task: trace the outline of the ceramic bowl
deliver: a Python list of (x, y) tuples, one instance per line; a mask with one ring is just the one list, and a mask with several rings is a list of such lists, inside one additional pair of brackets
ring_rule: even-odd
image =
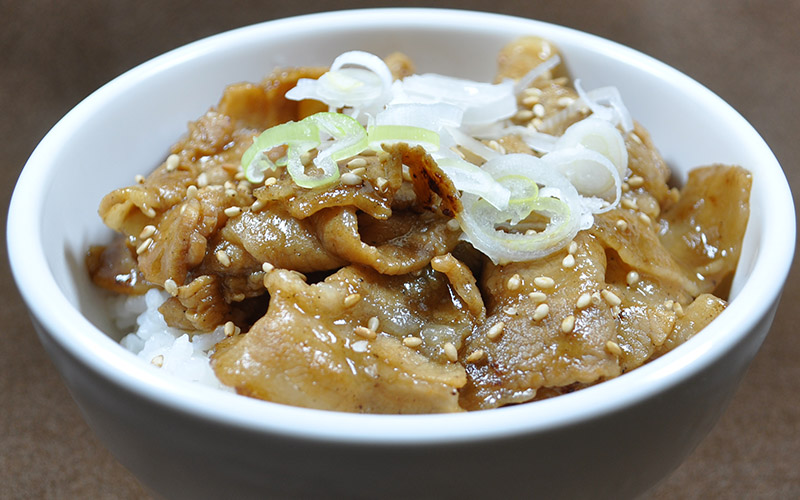
[[(795, 241), (794, 208), (785, 175), (770, 149), (746, 120), (716, 95), (677, 70), (629, 48), (589, 34), (527, 19), (464, 11), (393, 9), (334, 12), (267, 22), (207, 38), (165, 54), (127, 72), (90, 95), (52, 128), (27, 162), (14, 192), (8, 223), (8, 246), (14, 277), (32, 315), (36, 330), (91, 427), (117, 458), (148, 487), (166, 498), (375, 498), (522, 497), (559, 498), (627, 498), (641, 493), (674, 470), (706, 435), (720, 416), (768, 331), (792, 260)], [(467, 414), (404, 416), (357, 415), (303, 409), (259, 401), (170, 379), (122, 348), (99, 293), (88, 281), (83, 258), (88, 246), (111, 238), (96, 213), (100, 197), (159, 164), (187, 125), (216, 103), (227, 83), (260, 80), (276, 66), (327, 64), (342, 51), (360, 49), (383, 55), (399, 49), (412, 57), (420, 70), (484, 80), (493, 78), (497, 51), (514, 37), (538, 34), (560, 47), (572, 76), (581, 77), (586, 88), (615, 85), (634, 116), (647, 128), (679, 181), (690, 167), (717, 162), (743, 165), (753, 172), (752, 212), (728, 308), (700, 334), (668, 354), (632, 372), (586, 390), (535, 403)]]

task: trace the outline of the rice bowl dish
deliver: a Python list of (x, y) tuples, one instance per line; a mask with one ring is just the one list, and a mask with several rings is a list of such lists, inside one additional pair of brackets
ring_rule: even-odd
[[(61, 121), (33, 155), (18, 184), (9, 221), (9, 247), (13, 270), (41, 337), (96, 432), (122, 462), (151, 487), (166, 496), (212, 497), (225, 491), (242, 496), (363, 495), (391, 486), (395, 496), (432, 496), (442, 476), (482, 473), (495, 494), (522, 495), (527, 488), (518, 481), (498, 481), (502, 477), (528, 477), (530, 469), (541, 473), (540, 494), (551, 497), (580, 495), (582, 485), (592, 484), (597, 497), (635, 496), (676, 467), (713, 425), (767, 332), (790, 260), (795, 238), (792, 218), (769, 218), (766, 213), (793, 213), (784, 176), (765, 144), (741, 117), (710, 92), (674, 70), (633, 51), (581, 33), (528, 20), (464, 12), (403, 9), (325, 14), (242, 29), (174, 52), (130, 72), (93, 95)], [(554, 41), (588, 89), (611, 84), (604, 75), (621, 75), (620, 91), (632, 113), (660, 141), (659, 148), (682, 183), (690, 166), (719, 162), (741, 165), (754, 173), (750, 221), (730, 295), (731, 305), (708, 327), (685, 344), (642, 367), (587, 389), (530, 404), (455, 415), (391, 416), (360, 415), (295, 408), (186, 384), (163, 374), (118, 346), (121, 332), (86, 276), (81, 257), (89, 245), (110, 239), (110, 232), (96, 222), (96, 200), (141, 173), (142, 165), (157, 165), (167, 156), (169, 145), (185, 131), (185, 121), (201, 115), (231, 81), (258, 81), (266, 69), (300, 60), (299, 41), (316, 42), (321, 49), (308, 64), (327, 65), (339, 54), (358, 46), (379, 53), (402, 49), (423, 69), (479, 80), (491, 79), (493, 55), (513, 36), (534, 33)], [(125, 124), (119, 140), (110, 139), (95, 156), (79, 164), (67, 160), (111, 124)], [(159, 117), (149, 135), (110, 169), (102, 167), (153, 116)], [(76, 174), (95, 178), (85, 195), (69, 202), (56, 186), (74, 186)], [(461, 45), (469, 47), (448, 64), (425, 47)], [(688, 125), (683, 131), (657, 119), (670, 109), (681, 113)], [(467, 483), (450, 485), (452, 495), (490, 491)], [(399, 485), (390, 471), (401, 467), (418, 480)], [(360, 481), (341, 483), (351, 470), (363, 471)], [(175, 92), (187, 78), (197, 82), (189, 91)], [(296, 465), (310, 460), (314, 479)], [(652, 445), (647, 451), (634, 445), (645, 438)], [(164, 457), (157, 469), (151, 466), (153, 454)], [(38, 300), (34, 290), (47, 290), (46, 301)], [(15, 240), (37, 243), (24, 251)], [(568, 478), (559, 463), (572, 463)], [(196, 445), (196, 435), (204, 435), (203, 447)]]

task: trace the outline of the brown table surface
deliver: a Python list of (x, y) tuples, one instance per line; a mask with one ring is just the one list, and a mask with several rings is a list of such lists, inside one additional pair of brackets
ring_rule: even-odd
[[(390, 2), (341, 1), (337, 3), (314, 0), (287, 4), (255, 1), (212, 2), (203, 0), (164, 2), (149, 0), (90, 0), (70, 2), (0, 0), (0, 136), (4, 142), (0, 159), (3, 235), (11, 191), (25, 160), (40, 139), (59, 118), (93, 90), (120, 73), (164, 51), (214, 33), (265, 20), (337, 8), (377, 7)], [(671, 64), (708, 86), (742, 113), (760, 131), (781, 162), (796, 193), (800, 188), (800, 90), (800, 3), (796, 0), (718, 0), (674, 2), (638, 1), (492, 1), (462, 0), (437, 3), (411, 2), (407, 5), (480, 9), (489, 4), (497, 12), (539, 19), (583, 30), (626, 44)], [(0, 261), (2, 343), (0, 347), (0, 498), (149, 498), (145, 488), (110, 455), (90, 431), (32, 331), (31, 324), (10, 275), (4, 241)], [(800, 398), (796, 393), (800, 377), (800, 343), (792, 338), (798, 317), (794, 303), (800, 300), (799, 271), (795, 265), (770, 334), (730, 406), (713, 431), (682, 466), (649, 493), (645, 498), (800, 498)]]

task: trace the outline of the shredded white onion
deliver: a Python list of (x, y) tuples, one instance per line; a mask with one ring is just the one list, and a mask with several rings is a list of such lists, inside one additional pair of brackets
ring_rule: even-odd
[[(575, 122), (559, 137), (513, 124), (508, 119), (518, 112), (517, 96), (536, 80), (562, 63), (556, 55), (539, 64), (516, 82), (509, 80), (494, 84), (434, 74), (412, 75), (393, 83), (391, 72), (381, 59), (367, 52), (351, 51), (336, 57), (329, 71), (317, 80), (302, 79), (285, 95), (290, 99), (316, 99), (368, 124), (368, 138), (348, 140), (337, 127), (334, 142), (320, 151), (315, 162), (327, 172), (341, 155), (353, 154), (366, 142), (372, 148), (386, 142), (405, 142), (422, 144), (461, 193), (463, 212), (456, 215), (466, 239), (496, 263), (531, 260), (544, 256), (566, 245), (578, 231), (592, 226), (595, 214), (610, 210), (619, 204), (623, 179), (627, 172), (628, 157), (624, 139), (617, 126), (627, 132), (633, 129), (633, 121), (616, 88), (608, 86), (586, 92), (578, 79), (573, 82), (579, 98), (544, 123), (545, 127), (574, 116), (575, 112), (588, 107), (592, 113), (588, 118)], [(521, 154), (505, 154), (487, 146), (482, 140), (499, 139), (514, 134), (543, 157)], [(290, 149), (288, 161), (291, 170), (298, 170), (298, 155), (304, 143)], [(549, 220), (544, 229), (527, 219), (535, 212)]]
[(396, 93), (393, 103), (402, 102), (412, 102), (431, 103), (442, 102), (455, 105), (463, 110), (463, 119), (462, 124), (467, 126), (488, 124), (508, 118), (517, 112), (517, 104), (513, 89), (513, 83), (508, 81), (497, 84), (485, 83), (433, 74), (412, 75), (394, 84), (401, 91)]

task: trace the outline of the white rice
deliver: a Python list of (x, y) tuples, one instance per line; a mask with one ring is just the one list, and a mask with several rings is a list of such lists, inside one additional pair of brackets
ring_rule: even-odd
[(226, 337), (222, 325), (211, 333), (189, 335), (187, 332), (168, 326), (158, 308), (169, 296), (164, 290), (151, 289), (143, 296), (134, 296), (120, 297), (110, 302), (111, 314), (120, 330), (130, 332), (120, 341), (121, 345), (145, 361), (178, 378), (217, 388), (232, 390), (218, 380), (210, 364), (210, 352), (217, 343)]

